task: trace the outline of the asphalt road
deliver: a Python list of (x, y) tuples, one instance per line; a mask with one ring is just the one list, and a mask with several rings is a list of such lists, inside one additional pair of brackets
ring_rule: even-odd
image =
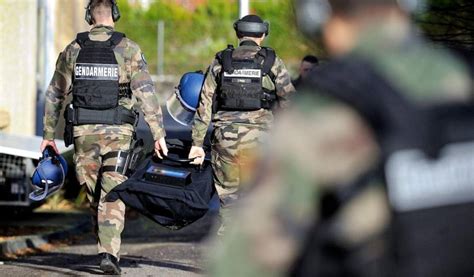
[[(207, 215), (193, 224), (178, 231), (171, 231), (152, 222), (146, 218), (140, 217), (134, 220), (127, 220), (122, 238), (121, 259), (122, 275), (135, 276), (200, 276), (204, 274), (206, 252), (208, 247), (206, 241), (210, 234), (215, 215)], [(98, 265), (97, 247), (92, 233), (88, 233), (73, 240), (73, 244), (60, 247), (56, 246), (51, 249), (31, 255), (22, 256), (16, 259), (0, 260), (0, 276), (86, 276), (101, 275)], [(191, 140), (191, 131), (190, 127), (183, 126), (175, 122), (167, 112), (166, 107), (163, 105), (164, 123), (167, 133), (167, 140), (172, 139)], [(148, 127), (142, 116), (137, 131), (138, 138), (143, 138), (148, 146), (152, 146), (153, 141)]]
[[(171, 231), (143, 217), (132, 220), (127, 220), (123, 235), (120, 264), (122, 268), (122, 275), (127, 276), (204, 276), (206, 254), (209, 248), (207, 242), (208, 238), (213, 236), (210, 232), (214, 217), (213, 215), (207, 215), (193, 224), (177, 231)], [(89, 276), (102, 275), (98, 265), (97, 249), (93, 233), (89, 233), (75, 239), (75, 243), (71, 245), (53, 248), (47, 251), (14, 259), (0, 261), (0, 276)]]

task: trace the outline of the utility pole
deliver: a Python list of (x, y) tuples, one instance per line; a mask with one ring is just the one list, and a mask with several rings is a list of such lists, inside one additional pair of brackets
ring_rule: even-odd
[(249, 0), (239, 0), (239, 19), (249, 14)]
[(56, 18), (54, 14), (56, 7), (56, 1), (40, 0), (38, 3), (38, 15), (39, 19), (38, 21), (39, 27), (37, 41), (37, 52), (36, 85), (37, 89), (36, 94), (36, 111), (35, 134), (40, 135), (42, 134), (43, 124), (42, 117), (44, 110), (45, 92), (53, 75), (55, 66), (55, 49), (54, 45), (55, 33), (54, 29), (56, 24)]
[(164, 38), (165, 26), (163, 19), (157, 22), (157, 75), (160, 76), (164, 75), (164, 42), (165, 36)]

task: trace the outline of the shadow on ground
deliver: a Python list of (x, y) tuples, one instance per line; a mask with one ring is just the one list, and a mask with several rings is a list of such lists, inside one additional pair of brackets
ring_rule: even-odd
[[(88, 255), (68, 253), (59, 253), (42, 253), (29, 258), (7, 261), (7, 264), (20, 266), (25, 269), (36, 270), (40, 270), (44, 272), (55, 273), (68, 276), (76, 276), (79, 274), (87, 274), (102, 275), (102, 271), (97, 267), (100, 261), (97, 255)], [(120, 266), (125, 271), (129, 268), (139, 268), (145, 266), (172, 269), (186, 272), (203, 273), (202, 269), (194, 266), (183, 263), (164, 260), (158, 260), (151, 258), (141, 256), (125, 255), (121, 257)]]

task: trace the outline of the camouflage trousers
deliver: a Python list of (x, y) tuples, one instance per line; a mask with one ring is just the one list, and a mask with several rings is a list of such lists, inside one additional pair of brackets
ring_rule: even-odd
[(212, 166), (215, 185), (223, 207), (237, 198), (237, 192), (241, 186), (247, 184), (253, 177), (259, 155), (259, 149), (266, 137), (268, 130), (267, 126), (248, 124), (237, 124), (235, 123), (224, 126), (219, 126), (215, 127), (211, 141)]
[(113, 202), (106, 202), (105, 197), (114, 187), (125, 181), (127, 177), (116, 172), (105, 172), (99, 177), (99, 171), (102, 166), (112, 166), (116, 164), (117, 158), (109, 159), (103, 161), (102, 156), (112, 151), (127, 150), (130, 148), (131, 136), (112, 134), (101, 134), (99, 135), (88, 135), (75, 138), (75, 153), (74, 158), (76, 166), (76, 173), (80, 184), (86, 186), (87, 190), (87, 195), (93, 215), (94, 228), (98, 239), (98, 253), (108, 253), (113, 255), (118, 258), (121, 241), (121, 233), (124, 227), (125, 209), (125, 204), (120, 200)]

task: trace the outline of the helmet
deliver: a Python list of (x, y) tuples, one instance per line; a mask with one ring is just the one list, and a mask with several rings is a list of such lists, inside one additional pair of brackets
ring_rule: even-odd
[(267, 21), (263, 21), (259, 16), (255, 15), (248, 15), (234, 22), (233, 26), (236, 33), (238, 37), (249, 36), (253, 37), (254, 36), (260, 37), (263, 33), (267, 37), (269, 33), (269, 24)]
[(57, 191), (61, 188), (64, 183), (66, 177), (67, 171), (67, 162), (61, 155), (57, 154), (51, 146), (47, 146), (43, 152), (40, 161), (31, 178), (31, 180), (35, 190), (29, 194), (29, 198), (34, 201), (40, 201)]
[(171, 95), (166, 104), (168, 112), (175, 121), (183, 125), (187, 126), (191, 124), (194, 118), (194, 115), (199, 104), (199, 100), (200, 94), (204, 81), (205, 75), (201, 72), (188, 72), (183, 75), (178, 86), (173, 95)]

